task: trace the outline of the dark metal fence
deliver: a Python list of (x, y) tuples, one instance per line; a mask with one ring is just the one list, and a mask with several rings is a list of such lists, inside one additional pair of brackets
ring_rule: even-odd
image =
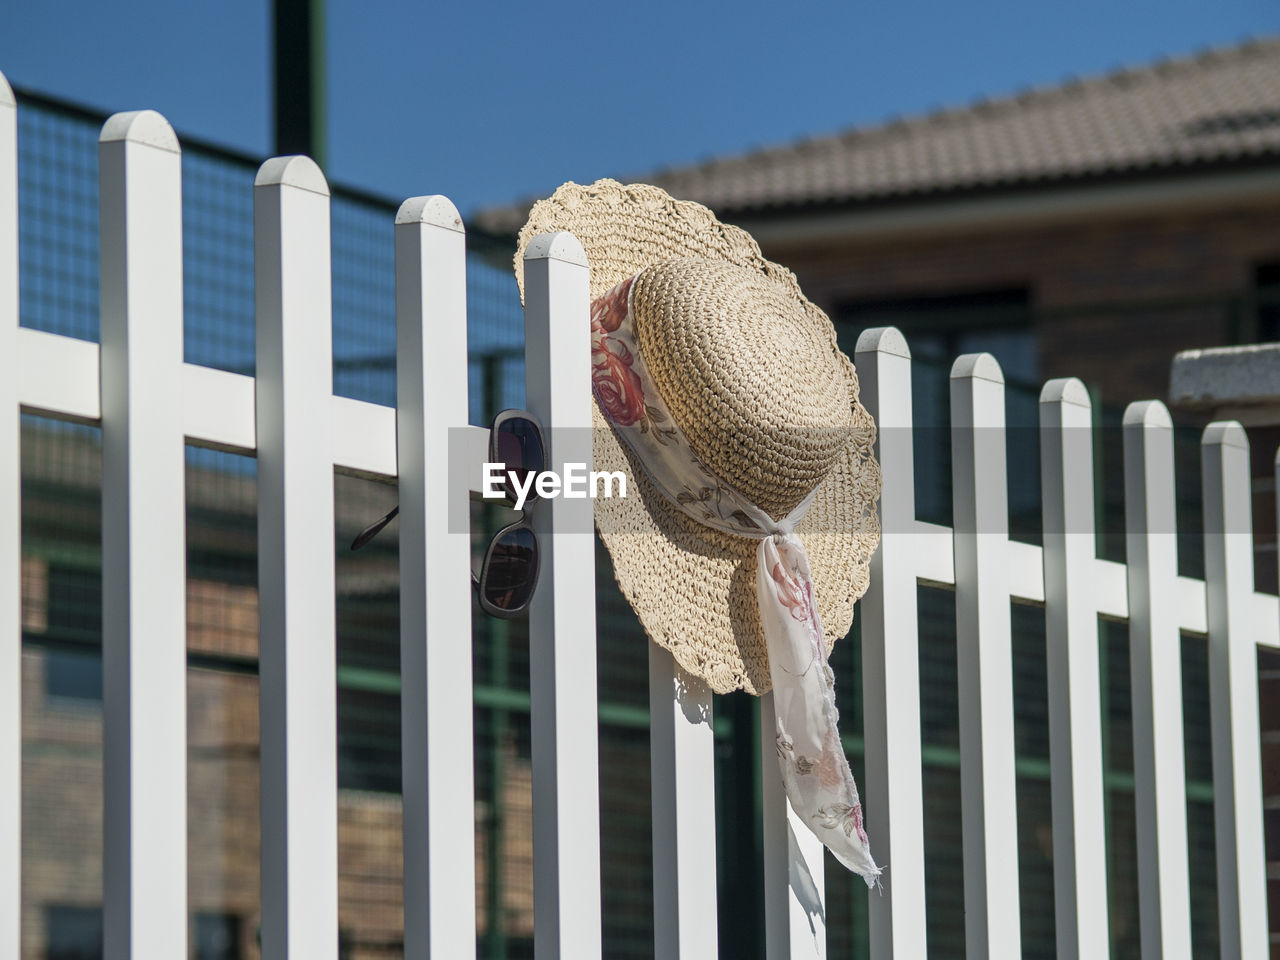
[[(97, 430), (24, 418), (24, 663), (25, 773), (24, 956), (43, 957), (54, 947), (94, 955), (102, 880), (95, 871), (101, 845), (100, 448)], [(188, 476), (188, 622), (191, 776), (191, 899), (193, 942), (198, 958), (257, 958), (256, 469), (252, 459), (190, 448)], [(344, 550), (352, 535), (394, 503), (394, 488), (339, 476), (337, 483), (341, 910), (344, 949), (350, 957), (397, 957), (400, 949), (398, 618), (394, 528), (358, 555)], [(532, 957), (532, 868), (528, 717), (528, 643), (523, 622), (494, 622), (477, 613), (471, 644), (475, 653), (478, 945), (482, 957)], [(22, 325), (90, 340), (98, 339), (97, 141), (102, 115), (23, 92), (19, 112)], [(605, 956), (621, 959), (652, 956), (646, 641), (601, 555), (598, 578)], [(183, 138), (185, 336), (187, 361), (245, 373), (254, 371), (252, 185), (258, 160)], [(332, 203), (334, 388), (338, 394), (385, 404), (395, 402), (392, 202), (335, 186)], [(929, 940), (937, 958), (963, 953), (954, 605), (949, 593), (919, 588)], [(722, 952), (737, 959), (761, 956), (758, 709), (754, 700), (741, 695), (716, 699)], [(1034, 607), (1015, 608), (1015, 681), (1024, 947), (1027, 957), (1053, 956), (1053, 918), (1043, 613)], [(472, 234), (468, 259), (471, 420), (483, 424), (498, 409), (523, 403), (522, 319), (507, 241)], [(1103, 629), (1111, 899), (1116, 957), (1136, 950), (1137, 924), (1126, 639), (1120, 626)], [(1192, 863), (1213, 862), (1208, 755), (1204, 642), (1183, 642)], [(837, 868), (828, 871), (830, 956), (866, 956), (866, 891)], [(859, 642), (856, 628), (833, 656), (854, 772), (861, 775)], [(1217, 954), (1213, 870), (1193, 872), (1192, 918), (1198, 957)], [(944, 389), (921, 363), (917, 416), (944, 423)], [(918, 450), (921, 491), (937, 493), (927, 479), (949, 476), (945, 450)], [(1034, 425), (1035, 393), (1010, 387), (1010, 428)], [(1038, 516), (1038, 478), (1032, 473), (1010, 493), (1013, 509)], [(476, 531), (497, 521), (477, 507)]]

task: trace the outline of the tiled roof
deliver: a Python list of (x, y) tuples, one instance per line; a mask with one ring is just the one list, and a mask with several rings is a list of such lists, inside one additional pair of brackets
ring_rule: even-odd
[[(1118, 175), (1280, 159), (1280, 36), (1201, 54), (893, 122), (626, 179), (659, 184), (675, 196), (704, 203), (722, 215), (894, 199), (987, 188), (1077, 180)], [(483, 211), (474, 218), (478, 226), (497, 232), (515, 233), (530, 203)]]

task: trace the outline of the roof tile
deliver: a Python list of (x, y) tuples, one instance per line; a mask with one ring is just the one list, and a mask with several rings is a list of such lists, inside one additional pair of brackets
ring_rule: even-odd
[[(997, 99), (984, 99), (963, 108), (932, 113), (677, 168), (668, 168), (639, 179), (658, 184), (675, 196), (704, 203), (722, 216), (743, 211), (897, 198), (1065, 178), (1086, 178), (1128, 172), (1280, 157), (1280, 36), (1141, 67)], [(514, 233), (524, 221), (530, 203), (482, 211), (473, 220), (485, 230)]]

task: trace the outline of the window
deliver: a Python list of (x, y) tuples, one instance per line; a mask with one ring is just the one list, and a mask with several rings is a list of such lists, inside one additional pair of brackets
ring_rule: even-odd
[(60, 905), (49, 905), (44, 910), (46, 937), (46, 960), (100, 960), (103, 955), (103, 931), (102, 912), (100, 907), (91, 907)]
[(97, 569), (51, 564), (48, 568), (48, 597), (46, 638), (66, 643), (48, 648), (44, 655), (44, 691), (47, 699), (59, 702), (59, 706), (73, 708), (77, 705), (97, 706), (102, 699), (101, 626), (101, 578)]
[(46, 700), (62, 701), (60, 705), (74, 708), (76, 702), (82, 702), (87, 705), (100, 705), (102, 698), (102, 662), (99, 650), (80, 651), (51, 648), (44, 652), (44, 681)]
[(1255, 300), (1257, 308), (1257, 342), (1273, 342), (1280, 341), (1280, 261), (1262, 264), (1256, 268), (1255, 275)]
[(1035, 384), (1038, 377), (1037, 343), (1031, 321), (1029, 294), (1025, 287), (1004, 290), (969, 292), (944, 295), (853, 301), (841, 304), (837, 311), (838, 326), (850, 332), (841, 338), (844, 351), (852, 355), (854, 343), (845, 341), (865, 328), (891, 325), (899, 328), (907, 338), (914, 358), (948, 364), (961, 353), (989, 352), (999, 361), (1006, 378)]
[[(101, 907), (50, 905), (45, 910), (46, 944), (45, 960), (100, 960), (103, 956), (103, 918)], [(234, 915), (197, 913), (195, 917), (191, 937), (194, 960), (241, 960), (241, 919)]]
[(340, 788), (394, 793), (401, 793), (400, 732), (399, 695), (356, 689), (340, 684), (337, 695), (338, 719), (338, 780)]
[(197, 913), (195, 919), (192, 942), (195, 960), (241, 960), (241, 922), (239, 917), (232, 915)]
[(1039, 508), (1038, 439), (1033, 428), (1037, 421), (1038, 375), (1038, 344), (1032, 321), (1029, 291), (1024, 288), (1008, 289), (889, 299), (850, 301), (839, 305), (835, 314), (840, 348), (852, 357), (859, 334), (869, 327), (895, 326), (905, 335), (912, 353), (913, 446), (916, 463), (915, 498), (918, 519), (951, 525), (952, 509), (949, 409), (949, 377), (952, 361), (960, 354), (990, 352), (1000, 364), (1006, 380), (1008, 461), (1027, 465), (1010, 477), (1009, 496), (1012, 537), (1034, 543), (1039, 538)]
[(100, 570), (96, 567), (69, 566), (50, 562), (48, 569), (48, 623), (46, 634), (54, 639), (92, 644), (100, 644), (102, 625), (102, 591)]

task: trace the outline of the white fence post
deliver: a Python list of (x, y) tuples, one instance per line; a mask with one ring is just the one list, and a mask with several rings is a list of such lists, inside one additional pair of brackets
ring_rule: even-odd
[(338, 948), (335, 589), (333, 463), (330, 429), (332, 374), (329, 190), (319, 167), (307, 157), (277, 157), (262, 164), (254, 184), (254, 222), (257, 337), (256, 407), (257, 411), (260, 646), (262, 949), (269, 960), (336, 960)]
[(869, 896), (870, 947), (873, 960), (924, 960), (927, 955), (925, 912), (924, 850), (917, 594), (913, 531), (915, 516), (910, 350), (896, 327), (864, 330), (857, 343), (855, 361), (861, 385), (861, 400), (878, 423), (877, 452), (884, 482), (879, 505), (881, 544), (871, 559), (871, 585), (861, 603), (864, 738), (866, 778), (863, 786), (867, 830), (877, 862), (889, 865), (882, 882), (882, 894)]
[[(475, 956), (473, 732), (469, 619), (456, 613), (467, 575), (470, 536), (458, 523), (446, 450), (476, 450), (484, 431), (467, 427), (465, 243), (458, 211), (442, 196), (405, 201), (396, 219), (399, 411), (332, 397), (328, 185), (307, 157), (268, 160), (255, 181), (257, 379), (182, 364), (181, 152), (168, 122), (151, 111), (112, 116), (100, 135), (102, 346), (19, 329), (16, 104), (0, 75), (0, 378), (11, 406), (0, 417), (0, 849), (0, 959), (20, 950), (21, 652), (20, 408), (103, 424), (104, 867), (105, 957), (184, 957), (187, 935), (184, 431), (199, 441), (258, 454), (262, 785), (262, 945), (268, 960), (335, 960), (338, 950), (337, 798), (333, 466), (401, 478), (405, 955), (412, 960)], [(956, 583), (968, 956), (1004, 959), (1020, 953), (1010, 626), (1010, 595), (1046, 606), (1058, 956), (1083, 960), (1108, 951), (1096, 613), (1129, 610), (1142, 954), (1148, 960), (1190, 960), (1191, 938), (1179, 628), (1208, 632), (1222, 957), (1263, 960), (1268, 952), (1256, 664), (1257, 644), (1277, 645), (1276, 598), (1253, 593), (1248, 439), (1238, 423), (1212, 423), (1202, 435), (1206, 584), (1177, 577), (1172, 421), (1160, 402), (1130, 404), (1124, 419), (1127, 569), (1095, 558), (1089, 397), (1077, 379), (1050, 381), (1040, 399), (1044, 550), (1008, 541), (1003, 377), (989, 354), (959, 357), (951, 374), (955, 532), (915, 521), (909, 350), (896, 329), (865, 331), (856, 348), (866, 404), (879, 423), (882, 540), (862, 614), (868, 825), (877, 859), (889, 865), (883, 894), (870, 896), (871, 948), (876, 960), (926, 957), (916, 578)], [(529, 510), (544, 558), (530, 620), (537, 957), (598, 960), (602, 953), (595, 614), (591, 501), (542, 501)], [(658, 958), (708, 958), (717, 954), (713, 738), (710, 691), (650, 646), (656, 949)], [(576, 239), (560, 233), (537, 238), (526, 253), (528, 408), (546, 424), (549, 467), (591, 462), (587, 262)], [(767, 957), (813, 960), (827, 955), (823, 846), (789, 808), (776, 768), (772, 696), (761, 698)], [(1043, 593), (1032, 569), (1043, 558)]]
[(111, 116), (100, 133), (102, 512), (104, 767), (104, 955), (110, 960), (185, 955), (187, 948), (186, 685), (184, 432), (182, 415), (183, 311), (180, 147), (170, 125), (153, 110)]
[[(598, 960), (601, 955), (601, 880), (596, 650), (595, 593), (593, 500), (558, 498), (534, 504), (530, 514), (541, 552), (541, 578), (531, 605), (529, 628), (533, 782), (535, 953), (538, 960)], [(563, 476), (565, 463), (592, 464), (588, 264), (580, 243), (567, 232), (535, 237), (525, 252), (526, 404), (546, 428), (548, 467)]]
[(0, 892), (0, 958), (18, 958), (20, 947), (21, 867), (21, 601), (20, 408), (18, 385), (17, 337), (19, 324), (16, 103), (6, 78), (0, 73), (0, 390), (4, 393), (0, 405), (0, 785)]
[(1205, 562), (1219, 924), (1221, 957), (1233, 960), (1265, 960), (1269, 954), (1260, 754), (1257, 657), (1253, 611), (1254, 576), (1249, 443), (1243, 428), (1236, 422), (1213, 422), (1202, 433), (1202, 488), (1205, 541)]
[(766, 943), (765, 960), (821, 960), (826, 957), (826, 930), (827, 926), (823, 844), (794, 812), (786, 796), (777, 759), (777, 732), (773, 696), (771, 692), (760, 698), (763, 840), (763, 875)]
[(179, 145), (168, 123), (152, 110), (112, 116), (100, 135), (101, 332), (104, 772), (104, 955), (112, 959), (186, 954), (186, 715), (184, 443), (181, 405), (183, 349), (182, 310), (181, 161)]
[(1172, 420), (1160, 401), (1130, 403), (1123, 418), (1126, 541), (1134, 751), (1135, 797), (1141, 939), (1143, 960), (1191, 960), (1191, 941), (1182, 702), (1180, 633), (1176, 617), (1177, 568)]
[(967, 957), (1000, 959), (1021, 956), (1011, 633), (1011, 600), (1009, 588), (1004, 383), (998, 363), (987, 353), (958, 357), (951, 370), (952, 457), (957, 653), (960, 732), (966, 946)]
[(655, 959), (660, 960), (701, 960), (718, 956), (717, 878), (714, 738), (711, 691), (704, 682), (683, 670), (667, 650), (649, 642), (649, 663)]
[(1040, 394), (1039, 415), (1042, 484), (1046, 651), (1050, 747), (1057, 952), (1058, 960), (1092, 960), (1109, 954), (1105, 817), (1097, 614), (1093, 595), (1096, 561), (1093, 484), (1092, 407), (1087, 390), (1077, 378), (1050, 380)]
[[(400, 604), (405, 960), (475, 957), (476, 939), (472, 657), (470, 604), (469, 599), (470, 540), (467, 528), (450, 529), (451, 495), (466, 497), (466, 489), (450, 489), (450, 431), (467, 427), (468, 402), (465, 234), (455, 205), (441, 195), (406, 200), (397, 213), (395, 231), (396, 259)], [(490, 922), (500, 922), (497, 905), (490, 905)]]

